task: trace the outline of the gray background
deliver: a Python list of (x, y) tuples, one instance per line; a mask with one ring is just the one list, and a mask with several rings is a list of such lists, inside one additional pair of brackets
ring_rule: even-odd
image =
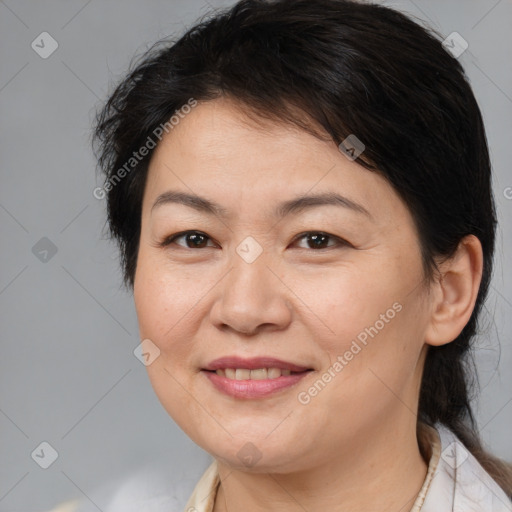
[[(182, 503), (211, 459), (182, 433), (164, 411), (153, 394), (143, 365), (132, 354), (139, 341), (132, 296), (123, 291), (115, 246), (106, 239), (104, 228), (104, 201), (93, 198), (92, 191), (98, 184), (89, 143), (93, 113), (134, 56), (160, 37), (182, 31), (211, 8), (202, 0), (91, 0), (54, 1), (0, 0), (0, 132), (1, 178), (0, 199), (1, 243), (0, 308), (2, 321), (0, 375), (0, 512), (42, 511), (69, 497), (85, 497), (92, 510), (106, 510), (111, 499), (108, 495), (123, 481), (138, 493), (143, 478), (136, 477), (137, 486), (127, 479), (141, 468), (158, 468), (163, 488), (170, 496), (177, 485), (176, 503)], [(510, 64), (512, 41), (512, 1), (406, 0), (398, 2), (381, 2), (417, 16), (446, 36), (456, 30), (469, 42), (469, 48), (461, 57), (484, 115), (495, 173), (494, 186), (500, 222), (496, 269), (484, 319), (477, 356), (480, 368), (481, 398), (476, 404), (483, 441), (496, 453), (512, 461), (510, 426), (512, 417), (512, 272), (509, 264), (512, 253), (512, 178), (510, 168), (512, 157), (512, 76)], [(48, 31), (60, 46), (48, 59), (42, 59), (30, 46), (42, 31)], [(58, 459), (46, 470), (35, 463), (30, 454), (45, 440), (58, 451)], [(53, 256), (49, 245), (48, 238), (58, 251)], [(210, 1), (212, 7), (232, 4)], [(171, 499), (168, 510), (176, 508)]]

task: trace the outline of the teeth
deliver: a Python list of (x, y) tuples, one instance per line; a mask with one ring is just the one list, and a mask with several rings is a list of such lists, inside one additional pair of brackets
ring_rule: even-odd
[(251, 371), (247, 369), (236, 369), (235, 372), (236, 372), (235, 379), (238, 380), (246, 380), (250, 378)]
[(251, 370), (250, 375), (250, 379), (254, 380), (258, 380), (267, 379), (268, 375), (268, 370), (265, 368), (261, 369), (259, 369)]
[(267, 372), (268, 374), (268, 378), (271, 379), (277, 378), (282, 375), (282, 370), (278, 368), (269, 368)]
[(228, 368), (224, 369), (217, 369), (216, 374), (220, 376), (235, 380), (252, 380), (275, 379), (281, 376), (288, 376), (291, 374), (291, 370), (276, 368), (265, 368), (249, 370), (251, 369), (235, 369)]

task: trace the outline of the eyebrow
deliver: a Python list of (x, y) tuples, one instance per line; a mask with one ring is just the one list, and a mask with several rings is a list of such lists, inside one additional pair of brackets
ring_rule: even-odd
[[(326, 192), (317, 194), (302, 196), (288, 200), (278, 204), (274, 211), (274, 216), (278, 218), (282, 218), (290, 214), (296, 214), (314, 207), (330, 205), (342, 207), (365, 215), (371, 219), (373, 218), (369, 211), (360, 204), (348, 198), (333, 192)], [(199, 212), (222, 217), (228, 217), (230, 212), (217, 203), (206, 198), (193, 194), (170, 190), (165, 192), (158, 196), (153, 205), (151, 211), (161, 206), (168, 204), (179, 204), (187, 206), (194, 209)]]

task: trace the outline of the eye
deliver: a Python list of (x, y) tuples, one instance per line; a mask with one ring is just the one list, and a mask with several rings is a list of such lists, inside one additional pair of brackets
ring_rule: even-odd
[[(186, 231), (174, 234), (164, 239), (158, 246), (165, 247), (174, 244), (184, 248), (195, 249), (202, 249), (208, 247), (215, 247), (216, 245), (209, 236), (202, 232), (198, 231)], [(323, 232), (310, 231), (302, 233), (295, 238), (293, 244), (303, 240), (308, 246), (299, 248), (319, 250), (332, 248), (338, 246), (348, 246), (353, 247), (350, 243), (336, 236)], [(177, 242), (181, 240), (181, 243)]]
[[(210, 237), (202, 232), (196, 231), (187, 231), (183, 232), (177, 233), (166, 238), (159, 244), (162, 247), (166, 247), (174, 243), (180, 247), (196, 249), (200, 249), (215, 246), (214, 244), (208, 246), (208, 241), (211, 241)], [(177, 241), (183, 239), (185, 243), (177, 243)]]
[(321, 232), (315, 232), (311, 231), (311, 232), (302, 233), (295, 238), (294, 243), (298, 241), (305, 240), (307, 247), (300, 247), (303, 248), (309, 248), (319, 250), (324, 249), (328, 249), (337, 246), (351, 246), (350, 243), (336, 236), (327, 233)]

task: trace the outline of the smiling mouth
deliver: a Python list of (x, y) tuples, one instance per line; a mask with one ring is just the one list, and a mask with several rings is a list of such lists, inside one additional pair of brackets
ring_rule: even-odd
[(292, 371), (289, 369), (284, 369), (273, 367), (268, 368), (249, 369), (243, 368), (228, 368), (215, 370), (215, 373), (220, 376), (228, 379), (241, 381), (242, 380), (265, 380), (269, 379), (271, 380), (276, 379), (282, 376), (290, 376), (290, 375), (303, 373), (311, 370), (297, 371)]
[(269, 368), (257, 368), (253, 369), (239, 368), (219, 368), (215, 370), (202, 370), (202, 374), (206, 376), (213, 388), (225, 395), (238, 399), (264, 399), (279, 393), (281, 394), (291, 389), (314, 370), (309, 369), (298, 371), (271, 367)]
[(206, 367), (202, 368), (200, 373), (206, 377), (208, 381), (217, 391), (235, 398), (246, 399), (262, 399), (274, 394), (288, 390), (309, 374), (315, 371), (312, 368), (272, 357), (264, 356), (246, 358), (235, 355), (231, 355), (219, 358), (209, 363)]

